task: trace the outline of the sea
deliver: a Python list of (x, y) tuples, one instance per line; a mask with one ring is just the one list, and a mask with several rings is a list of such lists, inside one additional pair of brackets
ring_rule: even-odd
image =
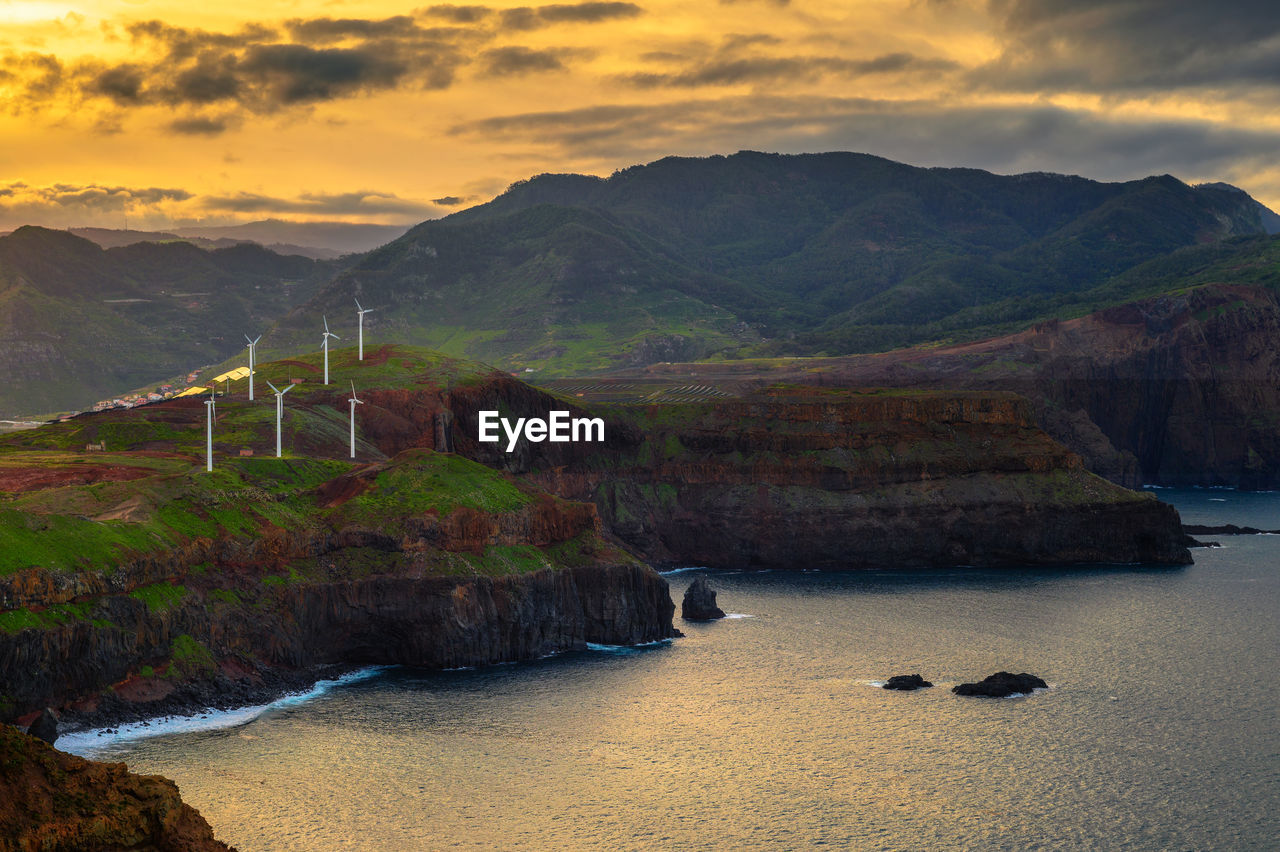
[[(522, 664), (443, 672), (390, 668), (367, 670), (267, 706), (68, 737), (58, 747), (172, 778), (221, 839), (243, 850), (949, 850), (1259, 850), (1280, 848), (1280, 536), (1210, 536), (1224, 546), (1193, 551), (1196, 564), (1176, 569), (1127, 565), (854, 572), (681, 570), (667, 574), (676, 602), (694, 577), (708, 576), (729, 618), (709, 623), (677, 622), (685, 638), (640, 648), (598, 647)], [(1280, 493), (1161, 489), (1153, 493), (1179, 507), (1185, 522), (1280, 528)], [(1002, 670), (1038, 674), (1050, 688), (1005, 700), (955, 696), (949, 687)], [(936, 686), (907, 694), (879, 688), (889, 675), (921, 673)]]

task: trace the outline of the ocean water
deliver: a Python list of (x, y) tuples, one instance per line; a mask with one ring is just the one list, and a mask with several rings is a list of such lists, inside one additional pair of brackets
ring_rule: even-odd
[[(1280, 640), (1280, 536), (1221, 537), (1225, 548), (1195, 551), (1197, 564), (1186, 568), (1092, 567), (1068, 570), (708, 573), (724, 609), (740, 616), (709, 624), (680, 623), (686, 638), (642, 649), (597, 648), (531, 663), (441, 674), (390, 668), (327, 685), (306, 699), (173, 727), (158, 736), (78, 740), (74, 750), (173, 778), (222, 839), (244, 850), (625, 849), (1130, 849), (1271, 849), (1280, 841), (1280, 718), (1277, 710)], [(1280, 494), (1160, 490), (1192, 522), (1280, 528)], [(1004, 669), (1040, 674), (1052, 687), (1029, 696), (999, 700), (955, 697), (948, 687)], [(936, 683), (933, 689), (897, 694), (874, 685), (890, 675), (915, 672)], [(669, 575), (676, 601), (700, 570)]]

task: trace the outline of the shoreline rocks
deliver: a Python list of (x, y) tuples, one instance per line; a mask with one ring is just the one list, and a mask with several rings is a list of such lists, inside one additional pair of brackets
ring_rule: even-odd
[(889, 690), (910, 691), (922, 688), (932, 687), (934, 683), (924, 680), (920, 674), (913, 674), (909, 675), (898, 675), (890, 677), (881, 688)]
[(962, 683), (952, 688), (952, 692), (958, 695), (1001, 698), (1017, 694), (1028, 694), (1038, 688), (1047, 688), (1047, 684), (1043, 679), (1027, 673), (1013, 674), (1001, 671), (987, 677), (976, 683)]
[(704, 621), (720, 619), (725, 617), (725, 612), (717, 606), (715, 591), (705, 577), (699, 577), (688, 587), (682, 601), (681, 612), (683, 620)]

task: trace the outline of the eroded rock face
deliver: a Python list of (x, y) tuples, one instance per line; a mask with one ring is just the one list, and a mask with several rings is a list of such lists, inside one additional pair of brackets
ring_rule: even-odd
[(924, 680), (920, 674), (913, 674), (909, 675), (899, 675), (890, 677), (881, 688), (889, 690), (911, 691), (916, 689), (932, 687), (934, 683)]
[(1038, 688), (1047, 688), (1047, 683), (1039, 677), (1026, 673), (1014, 674), (1002, 671), (987, 677), (976, 683), (962, 683), (952, 688), (952, 692), (959, 695), (1001, 698), (1017, 694), (1027, 694)]
[(58, 736), (58, 721), (51, 708), (45, 708), (27, 730), (28, 734), (53, 746)]
[(682, 618), (686, 620), (713, 620), (725, 617), (725, 612), (717, 606), (716, 593), (706, 578), (698, 577), (687, 589), (682, 601)]
[(135, 850), (139, 852), (229, 852), (230, 847), (216, 840), (209, 826), (196, 810), (182, 802), (176, 784), (162, 777), (130, 774), (124, 763), (98, 763), (60, 752), (45, 743), (5, 725), (0, 725), (0, 852), (15, 852), (38, 849), (50, 852), (90, 852), (112, 850)]

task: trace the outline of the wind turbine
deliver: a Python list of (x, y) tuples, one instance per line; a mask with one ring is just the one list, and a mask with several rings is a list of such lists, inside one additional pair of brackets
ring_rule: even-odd
[(276, 388), (273, 384), (268, 381), (268, 385), (270, 386), (276, 397), (277, 408), (276, 429), (276, 457), (281, 458), (281, 424), (283, 407), (282, 396), (294, 387), (291, 383), (282, 391)]
[(207, 472), (212, 472), (213, 468), (213, 463), (212, 432), (214, 419), (216, 412), (216, 385), (210, 384), (211, 395), (209, 399), (204, 401), (207, 411), (208, 416), (207, 423), (207, 439), (206, 468)]
[(363, 309), (357, 299), (354, 299), (358, 309), (358, 360), (363, 360), (363, 315), (375, 309)]
[(324, 325), (325, 329), (322, 341), (322, 347), (324, 351), (324, 383), (327, 387), (329, 383), (329, 362), (328, 358), (329, 350), (329, 338), (340, 339), (340, 337), (330, 332), (327, 323), (327, 318), (324, 318)]
[(255, 339), (251, 340), (245, 335), (246, 340), (248, 341), (249, 355), (249, 384), (248, 397), (249, 401), (254, 401), (254, 373), (256, 362), (256, 346), (261, 337), (261, 334)]
[(355, 430), (355, 406), (358, 404), (363, 404), (363, 402), (357, 398), (353, 380), (351, 384), (352, 390), (352, 396), (349, 400), (350, 406), (350, 457), (354, 459), (356, 455)]

